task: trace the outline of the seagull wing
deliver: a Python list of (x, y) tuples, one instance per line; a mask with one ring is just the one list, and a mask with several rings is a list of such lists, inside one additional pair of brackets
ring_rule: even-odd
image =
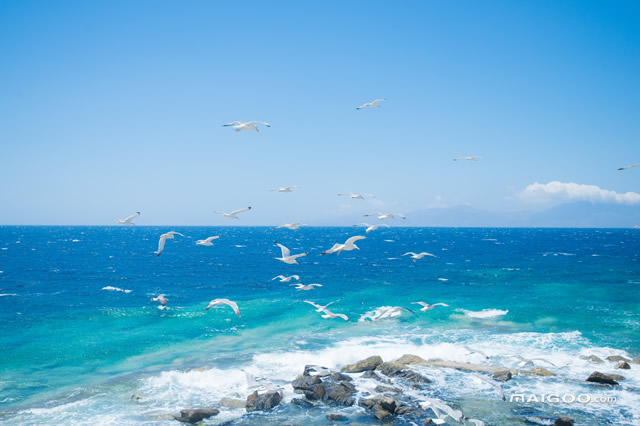
[(624, 170), (639, 166), (640, 166), (640, 163), (636, 164), (635, 164), (627, 166), (620, 168), (616, 169), (619, 170)]
[(309, 253), (300, 253), (302, 254), (298, 254), (290, 256), (289, 256), (290, 258), (295, 260), (296, 259), (300, 257), (306, 256)]
[(266, 127), (270, 127), (270, 124), (265, 122), (259, 121), (253, 121), (246, 123), (249, 124), (262, 124), (266, 126)]
[(234, 126), (246, 124), (245, 122), (235, 121), (222, 125), (225, 126)]
[(322, 306), (313, 302), (304, 300), (304, 301), (302, 302), (307, 303), (313, 306), (318, 309), (322, 309), (326, 308)]
[(133, 214), (124, 219), (125, 222), (130, 222), (134, 219), (140, 215), (140, 212), (137, 212)]
[(367, 237), (363, 236), (354, 236), (347, 239), (347, 240), (344, 245), (350, 245), (354, 243), (359, 240), (365, 239)]
[(234, 311), (239, 318), (241, 316), (238, 307), (238, 305), (234, 302), (228, 299), (213, 299), (209, 304), (205, 310), (207, 310), (216, 305), (218, 305), (225, 304), (230, 306)]
[(251, 207), (247, 207), (247, 208), (236, 210), (231, 212), (230, 215), (233, 216), (234, 216), (240, 213), (251, 210)]
[(331, 248), (321, 253), (321, 255), (329, 254), (333, 253), (338, 250), (343, 246), (343, 244), (335, 243)]
[(158, 249), (156, 253), (158, 257), (161, 254), (164, 248), (166, 240), (166, 237), (162, 236), (159, 238)]
[(279, 275), (271, 279), (272, 280), (281, 279), (282, 280), (286, 279), (286, 277), (282, 275)]
[(406, 253), (400, 256), (412, 255), (410, 256), (416, 256), (417, 254), (413, 252), (408, 252)]
[(203, 241), (207, 242), (211, 242), (213, 240), (220, 238), (220, 235), (218, 235), (216, 236), (209, 237), (205, 240)]
[(400, 308), (411, 313), (415, 316), (418, 317), (418, 315), (412, 310), (406, 307), (402, 307)]
[(474, 373), (472, 375), (477, 378), (489, 384), (497, 390), (500, 396), (500, 397), (503, 401), (506, 400), (504, 394), (500, 385), (487, 377)]
[(290, 250), (286, 247), (283, 245), (276, 242), (273, 242), (279, 247), (280, 247), (282, 253), (282, 257), (284, 258), (288, 258), (290, 255)]

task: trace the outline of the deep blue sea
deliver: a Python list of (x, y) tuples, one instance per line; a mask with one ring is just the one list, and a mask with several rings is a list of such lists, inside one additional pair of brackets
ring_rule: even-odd
[[(0, 239), (0, 424), (178, 424), (170, 417), (185, 408), (215, 406), (223, 396), (244, 399), (249, 393), (244, 370), (284, 388), (284, 403), (270, 413), (246, 415), (245, 410), (221, 407), (221, 414), (206, 421), (211, 424), (233, 420), (232, 424), (327, 424), (326, 413), (341, 413), (359, 424), (380, 424), (361, 406), (304, 409), (287, 404), (295, 395), (290, 383), (309, 363), (334, 368), (377, 354), (387, 362), (405, 354), (455, 361), (520, 368), (516, 355), (550, 361), (535, 364), (557, 374), (553, 377), (519, 375), (501, 385), (508, 401), (500, 400), (491, 386), (462, 371), (433, 367), (415, 367), (435, 382), (426, 389), (414, 390), (415, 398), (434, 397), (487, 424), (524, 424), (525, 417), (570, 415), (579, 425), (640, 424), (640, 364), (630, 363), (631, 370), (616, 369), (617, 362), (594, 363), (579, 356), (640, 358), (640, 229), (385, 228), (365, 234), (364, 228), (305, 227), (297, 231), (259, 227), (89, 227), (1, 226)], [(600, 403), (509, 402), (509, 395), (519, 393), (539, 395), (551, 393), (615, 397), (616, 402)], [(368, 237), (357, 242), (358, 250), (323, 256), (319, 253), (355, 234)], [(598, 386), (584, 381), (594, 371), (624, 375), (619, 386)], [(274, 241), (284, 244), (294, 253), (309, 252), (295, 266), (275, 260), (281, 253)], [(323, 286), (303, 292), (272, 277), (299, 274), (302, 284), (319, 283)], [(330, 306), (331, 311), (346, 314), (350, 320), (324, 319), (303, 299)], [(204, 310), (215, 297), (237, 301), (242, 317), (238, 318), (227, 305)], [(185, 235), (167, 241), (162, 256), (156, 256), (159, 235), (172, 229)], [(395, 317), (372, 320), (390, 305), (413, 309)], [(374, 392), (368, 380), (357, 378), (359, 396)], [(449, 304), (422, 313), (415, 301)], [(197, 246), (195, 240), (220, 234), (213, 247)], [(416, 262), (403, 254), (409, 251), (434, 253)], [(164, 293), (169, 301), (164, 309), (150, 299)], [(489, 359), (464, 349), (464, 345), (488, 354)], [(406, 424), (400, 416), (391, 422)]]

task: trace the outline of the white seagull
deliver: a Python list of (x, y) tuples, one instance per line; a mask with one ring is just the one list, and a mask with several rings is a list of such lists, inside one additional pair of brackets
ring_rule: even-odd
[(302, 223), (298, 222), (294, 222), (294, 223), (283, 224), (276, 227), (273, 229), (279, 229), (284, 228), (292, 230), (296, 230), (300, 229), (300, 226), (306, 226), (307, 224)]
[(389, 213), (375, 212), (377, 213), (373, 213), (364, 215), (365, 217), (372, 216), (376, 216), (381, 220), (391, 219), (395, 219), (395, 216), (401, 217), (402, 219), (406, 219), (406, 218), (403, 214), (399, 213)]
[(280, 282), (288, 282), (294, 279), (298, 281), (300, 280), (300, 277), (297, 275), (293, 275), (286, 277), (283, 275), (279, 275), (271, 279), (272, 281), (278, 279), (279, 279)]
[(238, 307), (237, 303), (234, 302), (228, 299), (213, 299), (205, 309), (206, 310), (207, 310), (216, 305), (220, 305), (224, 304), (230, 306), (238, 317), (241, 317)]
[(449, 417), (459, 423), (462, 423), (463, 415), (460, 410), (456, 410), (437, 399), (429, 398), (425, 398), (424, 397), (425, 401), (419, 404), (423, 409), (430, 408), (432, 409), (438, 418), (438, 422), (435, 424), (440, 424), (444, 423), (443, 417)]
[(336, 195), (341, 196), (348, 196), (353, 199), (359, 199), (364, 200), (365, 198), (365, 196), (374, 198), (375, 197), (371, 194), (366, 193), (364, 194), (359, 194), (351, 192), (349, 193), (340, 193)]
[(209, 237), (204, 240), (197, 240), (196, 243), (197, 245), (208, 246), (213, 246), (212, 240), (214, 240), (220, 238), (220, 235), (216, 235), (218, 236), (213, 236)]
[(259, 121), (253, 121), (247, 122), (235, 121), (230, 123), (225, 124), (222, 126), (229, 126), (233, 127), (236, 132), (244, 130), (254, 130), (257, 132), (259, 132), (257, 125), (260, 124), (270, 128), (270, 124), (265, 122)]
[(412, 304), (418, 304), (424, 307), (419, 310), (423, 312), (424, 312), (428, 310), (431, 310), (438, 306), (450, 307), (448, 306), (450, 305), (443, 303), (441, 303), (429, 304), (425, 302), (421, 301), (416, 301), (418, 302), (412, 302)]
[(497, 390), (501, 399), (506, 402), (506, 399), (501, 387), (496, 381), (485, 376), (476, 373), (472, 373), (472, 376), (476, 378), (489, 384)]
[(160, 255), (163, 251), (165, 244), (166, 239), (174, 239), (174, 235), (179, 235), (184, 237), (184, 235), (179, 233), (175, 231), (171, 231), (161, 235), (159, 240), (158, 251), (156, 252), (157, 256), (161, 256)]
[[(305, 301), (302, 302), (307, 303), (315, 307), (316, 308), (315, 312), (325, 312), (327, 309), (327, 307), (336, 302), (338, 301), (336, 301), (331, 302), (328, 304), (323, 306), (310, 301), (303, 300)], [(337, 300), (339, 301), (340, 300), (342, 299)]]
[(360, 226), (367, 226), (366, 233), (379, 229), (380, 226), (384, 226), (385, 227), (390, 228), (390, 226), (386, 224), (372, 225), (371, 225), (367, 223), (360, 223), (352, 226), (355, 226), (353, 227)]
[(118, 223), (122, 225), (133, 226), (136, 224), (131, 221), (141, 214), (140, 212), (137, 212), (133, 214), (124, 219), (118, 219), (117, 222)]
[(411, 255), (411, 258), (415, 261), (423, 258), (426, 256), (436, 257), (437, 259), (437, 256), (427, 252), (416, 253), (412, 252), (408, 252), (404, 254), (401, 256)]
[(627, 166), (616, 169), (618, 170), (624, 170), (632, 168), (639, 166), (640, 166), (640, 163), (636, 164), (634, 164)]
[(549, 361), (543, 358), (533, 358), (529, 359), (521, 356), (519, 355), (510, 355), (508, 356), (516, 358), (521, 361), (518, 365), (522, 368), (528, 366), (534, 367), (534, 362), (532, 361), (541, 361), (551, 365), (555, 367), (557, 367), (556, 365)]
[(341, 318), (346, 321), (349, 321), (348, 317), (344, 314), (337, 314), (332, 312), (325, 308), (322, 312), (323, 312), (323, 315), (321, 315), (322, 318), (327, 319), (332, 318), (330, 319), (337, 318)]
[(272, 189), (269, 191), (286, 192), (293, 192), (293, 188), (297, 188), (296, 184), (292, 186), (282, 187)]
[(299, 263), (295, 260), (298, 258), (304, 256), (305, 256), (309, 253), (303, 253), (294, 255), (290, 255), (290, 250), (286, 247), (285, 246), (274, 241), (275, 244), (281, 249), (281, 253), (282, 257), (280, 258), (274, 258), (288, 264), (297, 264)]
[(346, 240), (344, 244), (335, 243), (330, 249), (320, 254), (323, 255), (330, 254), (338, 251), (338, 256), (341, 251), (350, 251), (354, 249), (360, 250), (355, 244), (356, 241), (361, 240), (367, 238), (364, 236), (353, 236)]
[(408, 308), (400, 306), (393, 306), (391, 307), (387, 307), (379, 312), (371, 318), (372, 321), (389, 318), (396, 317), (401, 315), (403, 310), (407, 311), (411, 313), (417, 317), (414, 311)]
[(151, 300), (155, 302), (159, 302), (161, 305), (162, 306), (166, 306), (168, 299), (165, 298), (165, 294), (163, 294), (151, 299)]
[(315, 287), (322, 287), (322, 285), (320, 284), (315, 284), (317, 283), (305, 285), (301, 283), (298, 283), (294, 284), (288, 284), (291, 286), (296, 286), (297, 291), (304, 290), (306, 291), (315, 289)]
[(386, 100), (386, 98), (381, 98), (383, 99), (377, 99), (371, 102), (367, 103), (364, 104), (359, 107), (355, 108), (358, 110), (362, 109), (366, 107), (373, 107), (380, 108), (379, 102)]
[(221, 214), (225, 217), (226, 217), (239, 220), (239, 218), (237, 216), (238, 214), (251, 210), (251, 209), (250, 205), (249, 207), (242, 209), (236, 210), (229, 213), (219, 212), (217, 211), (213, 213), (219, 214)]
[(466, 354), (469, 355), (475, 353), (477, 353), (484, 357), (485, 359), (489, 359), (489, 356), (485, 353), (481, 351), (474, 349), (473, 349), (468, 346), (464, 346), (462, 347), (470, 352)]
[(477, 161), (479, 160), (475, 157), (471, 156), (467, 156), (463, 157), (459, 157), (452, 160), (455, 161), (466, 160), (473, 161)]

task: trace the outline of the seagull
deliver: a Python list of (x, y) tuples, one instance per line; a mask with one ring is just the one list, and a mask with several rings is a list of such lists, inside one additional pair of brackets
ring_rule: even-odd
[(269, 191), (286, 192), (293, 192), (293, 188), (297, 188), (296, 184), (292, 186), (282, 187), (272, 189)]
[(473, 349), (467, 346), (464, 346), (462, 347), (470, 352), (466, 354), (469, 355), (475, 353), (477, 353), (484, 357), (485, 359), (489, 359), (489, 356), (485, 353), (481, 351)]
[(424, 258), (426, 256), (436, 257), (437, 259), (437, 256), (427, 252), (416, 253), (412, 252), (408, 252), (402, 255), (403, 256), (410, 255), (414, 262), (417, 260)]
[(422, 301), (417, 301), (419, 302), (411, 302), (414, 304), (418, 304), (423, 306), (424, 307), (419, 310), (423, 312), (424, 312), (428, 310), (431, 310), (438, 306), (450, 307), (448, 306), (450, 305), (443, 303), (441, 303), (429, 304)]
[(151, 300), (155, 302), (159, 302), (161, 305), (162, 306), (166, 306), (168, 299), (166, 299), (164, 294), (163, 294), (151, 299)]
[(304, 256), (305, 256), (309, 253), (303, 253), (294, 255), (290, 255), (290, 250), (286, 247), (285, 246), (274, 241), (275, 244), (281, 249), (281, 253), (282, 257), (280, 258), (274, 258), (288, 264), (297, 264), (299, 263), (295, 260), (298, 258)]
[(549, 361), (543, 358), (533, 358), (529, 359), (521, 356), (519, 355), (508, 355), (510, 356), (518, 359), (522, 362), (519, 365), (521, 368), (527, 366), (532, 366), (533, 368), (534, 364), (533, 361), (541, 361), (549, 364), (555, 367), (556, 367), (556, 365)]
[(405, 219), (407, 218), (403, 215), (399, 213), (387, 213), (375, 212), (377, 213), (373, 213), (365, 215), (364, 214), (365, 217), (372, 216), (378, 216), (378, 219), (383, 220), (389, 219), (391, 218), (395, 219), (395, 216), (402, 217), (400, 218)]
[(216, 235), (218, 236), (211, 236), (204, 240), (197, 240), (196, 243), (198, 245), (209, 246), (213, 246), (212, 240), (214, 240), (220, 238), (220, 235)]
[(373, 317), (372, 316), (372, 320), (384, 319), (401, 315), (403, 310), (407, 311), (411, 313), (417, 317), (414, 311), (408, 308), (400, 306), (395, 306), (393, 307), (389, 307), (385, 309)]
[(362, 109), (366, 107), (373, 107), (380, 108), (379, 102), (386, 100), (386, 98), (381, 98), (383, 99), (377, 99), (371, 102), (367, 103), (364, 104), (359, 107), (355, 108), (358, 110)]
[(355, 244), (356, 241), (361, 240), (367, 238), (364, 236), (353, 236), (346, 240), (344, 244), (335, 243), (333, 247), (320, 254), (323, 255), (330, 254), (338, 251), (338, 256), (341, 251), (350, 251), (354, 249), (360, 250)]
[(300, 226), (307, 226), (307, 224), (302, 223), (298, 222), (294, 222), (294, 223), (283, 224), (276, 227), (273, 229), (279, 229), (284, 228), (292, 230), (296, 230), (300, 229)]
[(341, 318), (346, 321), (349, 321), (348, 317), (344, 314), (337, 314), (332, 312), (327, 309), (325, 309), (321, 312), (324, 312), (324, 314), (320, 316), (324, 319), (328, 319), (331, 318), (331, 319), (336, 318)]
[(320, 284), (311, 284), (305, 285), (301, 283), (297, 283), (295, 284), (288, 284), (291, 286), (296, 286), (296, 288), (298, 291), (303, 290), (312, 290), (316, 287), (322, 287), (322, 285)]
[(367, 223), (360, 223), (352, 226), (355, 226), (353, 227), (360, 226), (365, 226), (367, 227), (366, 232), (368, 233), (371, 231), (379, 229), (380, 226), (384, 226), (385, 227), (390, 228), (390, 226), (385, 224), (373, 225), (371, 225)]
[(326, 308), (332, 304), (342, 299), (339, 299), (339, 300), (331, 302), (328, 304), (323, 306), (310, 301), (303, 300), (305, 301), (302, 302), (307, 303), (318, 309), (314, 310), (317, 312), (324, 312), (328, 310)]
[(477, 161), (479, 160), (475, 157), (471, 156), (464, 156), (466, 157), (461, 157), (453, 159), (453, 161), (466, 160), (473, 161)]
[(239, 220), (240, 219), (236, 216), (240, 213), (251, 210), (251, 206), (246, 208), (233, 211), (231, 213), (217, 212), (219, 211), (213, 212), (217, 214), (221, 214), (225, 217), (231, 218)]
[(640, 166), (640, 163), (636, 164), (634, 164), (627, 166), (616, 169), (618, 170), (624, 170), (639, 166)]
[(159, 240), (158, 251), (156, 252), (157, 256), (161, 256), (160, 255), (163, 251), (165, 244), (166, 239), (174, 239), (174, 235), (179, 235), (184, 237), (184, 235), (179, 233), (175, 231), (171, 231), (161, 235)]
[(350, 196), (350, 198), (355, 199), (359, 199), (363, 200), (365, 199), (365, 195), (369, 197), (375, 197), (371, 194), (366, 193), (364, 194), (359, 194), (351, 192), (349, 193), (340, 193), (336, 195), (341, 196)]
[(286, 277), (283, 275), (279, 275), (273, 278), (272, 277), (272, 281), (279, 278), (280, 282), (289, 282), (291, 279), (300, 280), (300, 278), (298, 275), (294, 275)]
[(207, 310), (216, 305), (220, 305), (225, 304), (230, 306), (238, 317), (241, 317), (238, 307), (238, 305), (234, 302), (228, 299), (213, 299), (205, 309), (206, 310)]
[(140, 212), (137, 212), (133, 214), (124, 219), (120, 219), (116, 222), (122, 225), (134, 226), (136, 224), (131, 221), (141, 214)]
[(482, 375), (476, 373), (472, 373), (472, 376), (489, 384), (497, 390), (501, 399), (506, 402), (506, 399), (501, 387), (497, 382), (489, 378)]
[(462, 424), (463, 415), (460, 410), (456, 410), (452, 408), (438, 399), (429, 398), (425, 398), (424, 397), (425, 401), (418, 404), (424, 409), (431, 408), (440, 420), (437, 424), (442, 424), (442, 418), (447, 416), (456, 421)]
[(236, 121), (229, 123), (222, 125), (224, 126), (229, 126), (233, 127), (236, 132), (244, 130), (254, 130), (259, 133), (259, 130), (256, 124), (261, 124), (267, 126), (265, 127), (270, 127), (270, 124), (265, 122), (259, 121), (253, 121), (247, 122)]

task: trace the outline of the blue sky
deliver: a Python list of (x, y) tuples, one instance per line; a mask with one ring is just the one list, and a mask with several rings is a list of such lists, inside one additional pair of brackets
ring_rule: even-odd
[[(497, 212), (541, 209), (571, 201), (640, 205), (640, 167), (619, 172), (616, 168), (640, 162), (640, 4), (636, 2), (543, 1), (289, 2), (135, 1), (82, 2), (0, 1), (0, 200), (0, 224), (109, 224), (140, 210), (139, 225), (275, 225), (287, 222), (351, 224), (374, 210), (410, 213), (427, 208), (463, 205)], [(236, 121), (267, 120), (273, 126), (257, 132), (235, 132), (221, 124)], [(212, 213), (253, 206), (237, 223)], [(335, 194), (350, 191), (376, 194), (374, 200), (352, 200)], [(387, 98), (380, 109), (354, 109), (375, 98)], [(298, 184), (294, 193), (275, 193), (270, 188)], [(459, 156), (477, 156), (480, 161), (451, 161)]]

